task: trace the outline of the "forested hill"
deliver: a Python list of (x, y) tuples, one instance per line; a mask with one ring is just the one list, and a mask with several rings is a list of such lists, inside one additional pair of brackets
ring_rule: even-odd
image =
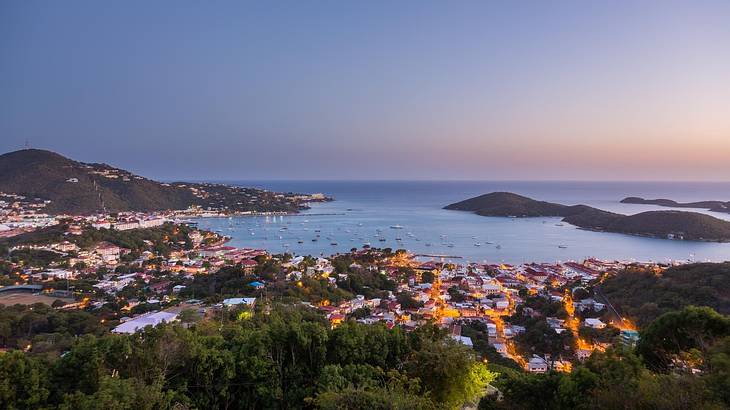
[(470, 211), (482, 216), (511, 217), (563, 217), (563, 221), (584, 229), (663, 238), (671, 237), (692, 240), (719, 241), (730, 241), (730, 222), (704, 214), (693, 212), (669, 211), (650, 211), (628, 216), (610, 212), (584, 205), (565, 205), (536, 200), (509, 192), (494, 192), (448, 205), (444, 209)]
[(670, 268), (659, 274), (643, 269), (632, 269), (624, 271), (606, 279), (601, 286), (602, 292), (620, 313), (635, 320), (641, 328), (662, 314), (670, 311), (677, 310), (689, 305), (708, 306), (723, 314), (730, 314), (730, 262), (724, 263), (705, 263), (689, 264)]
[(524, 196), (508, 192), (493, 192), (448, 205), (443, 209), (469, 211), (485, 216), (505, 216), (528, 217), (551, 216), (566, 216), (571, 213), (569, 206), (542, 201), (538, 201)]
[(86, 163), (75, 161), (50, 151), (35, 149), (26, 149), (0, 155), (0, 192), (15, 194), (52, 201), (46, 206), (45, 211), (52, 214), (88, 214), (103, 211), (111, 212), (128, 211), (151, 211), (187, 208), (192, 205), (237, 211), (295, 211), (302, 206), (292, 195), (286, 196), (260, 190), (213, 184), (161, 183), (106, 164)]

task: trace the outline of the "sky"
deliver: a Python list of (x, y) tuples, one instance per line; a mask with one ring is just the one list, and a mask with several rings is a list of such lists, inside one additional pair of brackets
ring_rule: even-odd
[(358, 1), (54, 1), (12, 0), (0, 2), (0, 151), (9, 152), (29, 146), (52, 150), (84, 162), (104, 162), (153, 178), (168, 180), (338, 179), (603, 180), (730, 180), (730, 1), (716, 1)]

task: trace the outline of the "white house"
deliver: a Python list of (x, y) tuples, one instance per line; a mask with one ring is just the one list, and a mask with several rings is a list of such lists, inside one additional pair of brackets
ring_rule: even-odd
[(544, 358), (537, 356), (533, 356), (529, 361), (527, 366), (527, 370), (532, 373), (546, 373), (549, 367), (547, 362)]
[(585, 326), (596, 329), (602, 329), (606, 327), (606, 324), (601, 321), (600, 319), (590, 318), (586, 318), (584, 322)]
[(451, 337), (456, 341), (464, 345), (471, 347), (473, 347), (473, 343), (471, 339), (471, 338), (463, 336), (452, 335)]
[(223, 306), (228, 307), (240, 305), (252, 306), (255, 304), (256, 298), (229, 298), (223, 300)]

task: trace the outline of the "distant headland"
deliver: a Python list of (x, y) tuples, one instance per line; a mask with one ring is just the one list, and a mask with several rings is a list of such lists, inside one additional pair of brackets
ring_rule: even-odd
[(627, 197), (620, 201), (621, 203), (632, 204), (659, 205), (657, 206), (680, 208), (692, 208), (705, 209), (716, 212), (730, 213), (730, 201), (725, 202), (721, 201), (705, 201), (682, 203), (668, 199), (646, 199), (639, 197)]
[(447, 205), (444, 209), (474, 212), (482, 216), (505, 217), (562, 217), (563, 221), (584, 229), (660, 238), (724, 242), (730, 241), (730, 223), (702, 213), (678, 211), (649, 211), (627, 216), (602, 210), (585, 205), (565, 205), (536, 200), (509, 192), (494, 192)]

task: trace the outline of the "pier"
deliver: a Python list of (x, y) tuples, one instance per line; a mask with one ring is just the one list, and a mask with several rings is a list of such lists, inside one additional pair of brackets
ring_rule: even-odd
[(416, 254), (413, 256), (417, 257), (421, 257), (440, 258), (457, 259), (461, 259), (464, 257), (460, 256), (450, 255), (429, 254), (428, 254)]

